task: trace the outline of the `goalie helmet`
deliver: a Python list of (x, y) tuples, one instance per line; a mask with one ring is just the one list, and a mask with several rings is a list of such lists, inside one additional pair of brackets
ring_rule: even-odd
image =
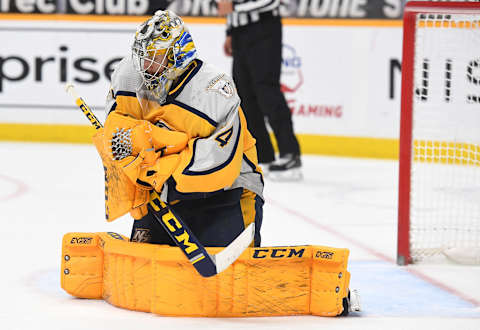
[(182, 19), (173, 12), (169, 10), (164, 11), (158, 10), (154, 15), (138, 27), (132, 47), (132, 56), (136, 70), (142, 75), (144, 87), (149, 91), (154, 94), (155, 99), (161, 103), (165, 102), (166, 96), (173, 81), (184, 72), (190, 63), (196, 58), (197, 54), (196, 49), (191, 36)]

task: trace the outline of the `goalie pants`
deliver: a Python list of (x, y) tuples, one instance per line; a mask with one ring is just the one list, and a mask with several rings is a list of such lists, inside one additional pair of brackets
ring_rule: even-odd
[[(238, 188), (232, 190), (224, 191), (207, 198), (180, 201), (180, 202), (168, 205), (185, 223), (204, 246), (215, 247), (224, 247), (229, 245), (250, 223), (255, 222), (255, 231), (254, 246), (259, 247), (261, 242), (260, 229), (261, 229), (263, 213), (263, 200), (254, 193), (242, 188)], [(130, 241), (157, 244), (164, 244), (175, 246), (175, 244), (166, 231), (152, 214), (148, 213), (143, 218), (134, 221)]]
[(281, 156), (288, 154), (300, 155), (299, 145), (293, 130), (291, 113), (280, 87), (280, 80), (282, 53), (282, 26), (280, 18), (269, 15), (263, 15), (259, 22), (236, 28), (232, 30), (233, 65), (233, 77), (241, 99), (241, 105), (246, 117), (248, 129), (256, 139), (256, 144), (259, 163), (269, 163), (275, 159), (273, 146), (265, 123), (265, 115), (275, 136)]

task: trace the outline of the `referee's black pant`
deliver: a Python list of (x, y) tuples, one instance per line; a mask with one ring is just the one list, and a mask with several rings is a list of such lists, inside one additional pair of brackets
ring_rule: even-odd
[(268, 163), (275, 159), (273, 147), (267, 130), (264, 117), (266, 116), (275, 136), (281, 156), (289, 153), (300, 154), (299, 145), (294, 133), (292, 124), (291, 113), (284, 96), (280, 89), (280, 80), (282, 53), (282, 25), (279, 17), (268, 17), (262, 19), (257, 23), (234, 29), (232, 33), (233, 63), (233, 77), (241, 99), (241, 105), (246, 117), (248, 128), (251, 133), (255, 137), (259, 163)]

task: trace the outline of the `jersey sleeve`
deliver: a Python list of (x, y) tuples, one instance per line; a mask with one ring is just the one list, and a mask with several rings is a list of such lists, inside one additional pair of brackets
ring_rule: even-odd
[(141, 84), (141, 78), (136, 71), (134, 71), (130, 58), (124, 58), (119, 63), (112, 76), (112, 82), (107, 97), (105, 109), (107, 117), (113, 110), (114, 112), (138, 119), (143, 119), (141, 106), (138, 100), (136, 91), (138, 86)]
[(188, 142), (187, 148), (182, 151), (180, 155), (180, 163), (172, 175), (175, 187), (178, 192), (183, 193), (214, 192), (222, 189), (231, 186), (240, 173), (242, 159), (244, 146), (244, 128), (245, 122), (242, 122), (237, 105), (229, 114), (208, 137), (200, 137), (192, 139)]
[[(240, 99), (231, 78), (223, 74), (213, 73), (202, 79), (203, 83), (193, 83), (194, 87), (187, 89), (185, 94), (180, 95), (172, 105), (183, 109), (171, 112), (176, 119), (175, 124), (176, 128), (185, 131), (190, 137), (186, 148), (179, 153), (179, 160), (178, 164), (167, 182), (168, 188), (168, 201), (176, 199), (192, 198), (196, 195), (216, 192), (231, 186), (240, 175), (245, 148), (250, 143), (245, 143), (248, 133), (246, 125), (246, 121), (240, 108)], [(173, 118), (168, 118), (170, 123), (174, 123)]]

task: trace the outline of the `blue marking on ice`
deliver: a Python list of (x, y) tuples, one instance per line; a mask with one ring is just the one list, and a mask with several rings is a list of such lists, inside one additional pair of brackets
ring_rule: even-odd
[(351, 274), (350, 288), (358, 289), (361, 300), (362, 312), (359, 316), (408, 316), (457, 317), (480, 318), (480, 309), (473, 304), (424, 280), (393, 264), (382, 261), (351, 261), (348, 268)]

